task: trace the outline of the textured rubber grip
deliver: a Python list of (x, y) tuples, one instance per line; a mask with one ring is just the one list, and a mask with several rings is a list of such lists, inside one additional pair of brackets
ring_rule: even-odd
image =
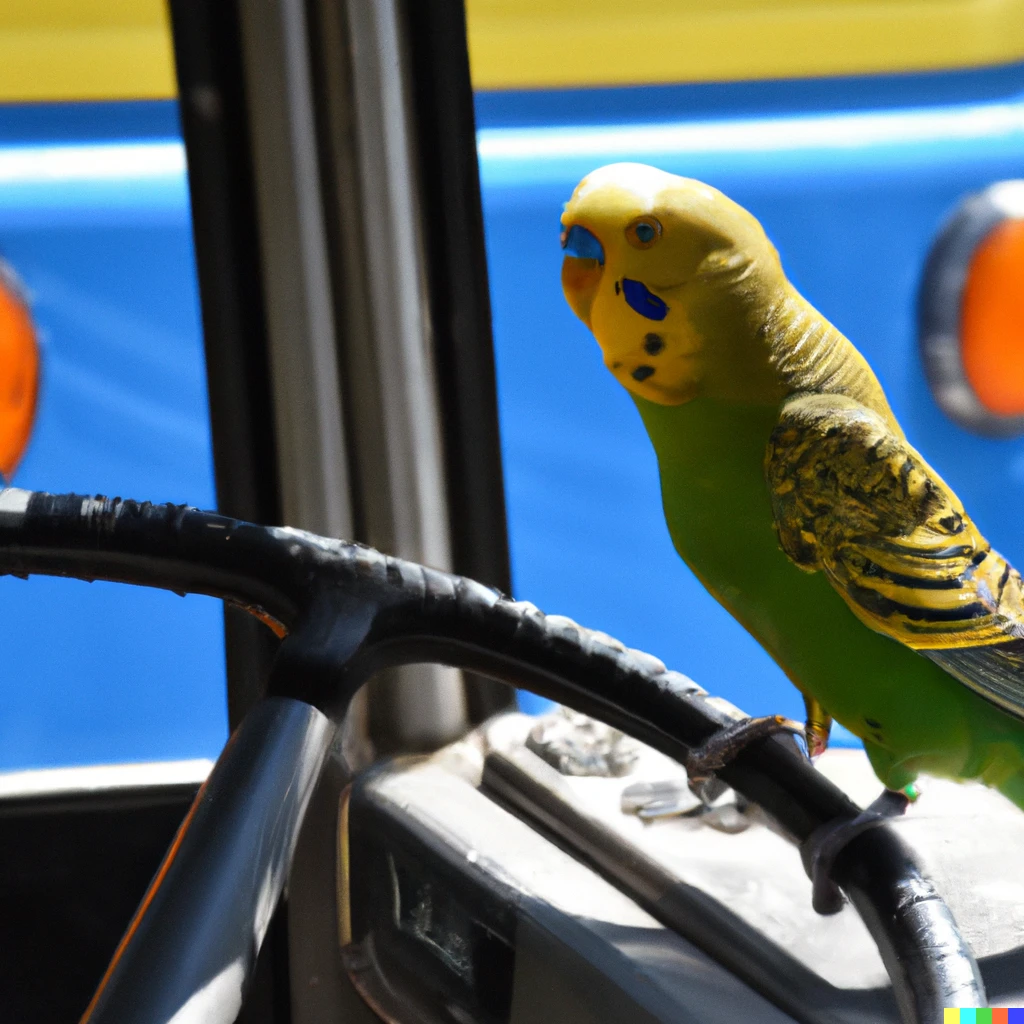
[[(10, 490), (0, 492), (0, 572), (24, 576), (34, 573), (116, 581), (216, 596), (246, 607), (289, 632), (276, 662), (271, 686), (277, 696), (303, 699), (338, 719), (353, 695), (373, 672), (390, 665), (430, 660), (474, 670), (538, 693), (605, 721), (679, 760), (739, 714), (651, 655), (629, 649), (609, 636), (505, 596), (474, 581), (381, 554), (373, 549), (288, 528), (259, 527), (188, 507)], [(832, 874), (867, 923), (882, 953), (907, 1021), (940, 1020), (943, 1006), (984, 1006), (985, 997), (977, 966), (950, 913), (904, 843), (883, 826), (855, 837), (837, 857)], [(765, 811), (798, 843), (827, 822), (856, 816), (859, 809), (788, 744), (775, 737), (751, 743), (718, 775)]]

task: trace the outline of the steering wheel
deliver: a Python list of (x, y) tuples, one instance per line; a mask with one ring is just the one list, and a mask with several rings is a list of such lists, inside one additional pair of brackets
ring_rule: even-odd
[[(610, 724), (678, 760), (732, 721), (691, 681), (647, 655), (465, 578), (380, 554), (372, 549), (288, 528), (261, 527), (186, 507), (8, 489), (0, 492), (0, 573), (100, 579), (219, 597), (247, 609), (285, 638), (272, 669), (267, 695), (235, 730), (180, 828), (83, 1017), (83, 1024), (186, 1024), (231, 1024), (236, 1019), (273, 911), (283, 890), (308, 803), (352, 697), (372, 674), (387, 666), (435, 661), (483, 674), (542, 695)], [(866, 923), (881, 953), (905, 1021), (932, 1024), (946, 1007), (986, 1005), (978, 968), (949, 911), (903, 841), (883, 826), (856, 836), (836, 858), (831, 874)], [(855, 816), (860, 809), (786, 744), (773, 737), (750, 744), (718, 775), (763, 810), (798, 844), (827, 822)]]

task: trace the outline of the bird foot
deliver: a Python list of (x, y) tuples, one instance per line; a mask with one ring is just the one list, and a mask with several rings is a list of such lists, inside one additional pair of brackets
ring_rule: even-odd
[(827, 750), (833, 721), (832, 717), (816, 699), (805, 695), (804, 700), (806, 711), (806, 720), (803, 732), (808, 758), (813, 761)]
[(691, 750), (684, 762), (691, 787), (698, 786), (730, 762), (747, 746), (751, 743), (782, 732), (803, 735), (803, 726), (781, 715), (744, 719), (721, 729), (708, 738), (702, 745)]
[(859, 814), (850, 819), (829, 822), (814, 831), (800, 847), (805, 869), (812, 882), (812, 906), (817, 913), (824, 915), (836, 914), (845, 902), (842, 893), (830, 876), (837, 857), (852, 840), (864, 832), (883, 825), (904, 814), (908, 806), (918, 798), (916, 787), (909, 786), (903, 791), (886, 790)]

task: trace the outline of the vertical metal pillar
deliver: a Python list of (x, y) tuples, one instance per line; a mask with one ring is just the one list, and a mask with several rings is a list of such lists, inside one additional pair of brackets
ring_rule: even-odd
[(324, 228), (306, 15), (303, 0), (239, 0), (240, 24), (259, 229), (282, 515), (286, 523), (330, 536), (351, 537), (354, 532), (338, 370), (336, 329), (330, 282), (330, 257)]
[[(458, 0), (171, 0), (206, 343), (219, 508), (230, 515), (368, 542), (397, 554), (510, 589), (488, 299), (464, 13)], [(273, 963), (288, 955), (292, 983), (273, 970), (273, 1019), (306, 1021), (352, 995), (330, 968), (334, 932), (324, 933), (324, 900), (333, 889), (332, 859), (319, 847), (337, 828), (337, 796), (345, 774), (336, 758), (326, 773), (301, 843), (289, 895), (288, 932), (270, 936)], [(509, 688), (437, 666), (411, 666), (382, 682), (371, 696), (378, 738), (394, 749), (439, 745), (510, 701)], [(231, 724), (257, 701), (275, 644), (253, 621), (226, 610)]]

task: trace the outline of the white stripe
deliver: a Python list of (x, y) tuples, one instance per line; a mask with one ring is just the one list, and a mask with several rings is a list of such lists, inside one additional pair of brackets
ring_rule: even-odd
[[(795, 150), (855, 149), (881, 145), (915, 145), (1024, 135), (1024, 103), (1002, 103), (879, 112), (639, 125), (513, 129), (482, 129), (478, 134), (478, 152), (482, 161), (524, 161), (567, 158), (627, 159), (639, 153), (750, 153)], [(181, 141), (40, 146), (0, 147), (0, 184), (38, 184), (44, 182), (92, 182), (180, 178), (186, 173), (185, 151)]]
[(482, 129), (478, 134), (478, 153), (482, 161), (530, 161), (565, 158), (631, 159), (637, 154), (688, 153), (756, 153), (795, 150), (842, 150), (895, 145), (905, 146), (1024, 135), (1024, 103), (998, 103), (950, 107), (718, 121), (638, 125), (580, 127), (548, 127), (529, 129)]
[(203, 783), (214, 763), (207, 759), (190, 760), (120, 764), (21, 771), (0, 774), (0, 799), (28, 797), (95, 793), (126, 788), (141, 788)]
[(0, 148), (0, 184), (21, 184), (32, 185), (48, 182), (109, 182), (146, 179), (182, 179), (186, 170), (184, 147), (179, 141), (160, 142), (38, 146), (16, 146)]

